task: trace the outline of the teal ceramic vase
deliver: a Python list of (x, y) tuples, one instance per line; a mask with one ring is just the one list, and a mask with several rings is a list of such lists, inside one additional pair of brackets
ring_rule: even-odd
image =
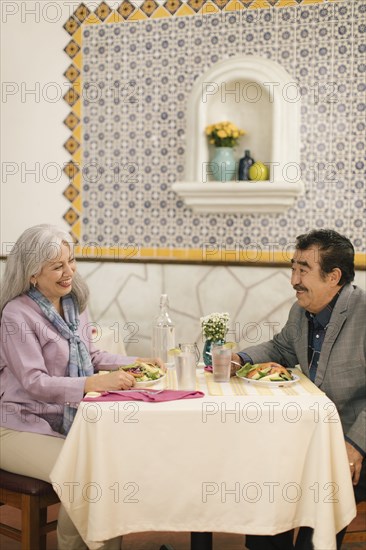
[(212, 159), (211, 164), (212, 179), (215, 181), (219, 181), (223, 182), (232, 180), (235, 176), (236, 172), (236, 162), (234, 156), (234, 152), (232, 147), (215, 147), (215, 153)]

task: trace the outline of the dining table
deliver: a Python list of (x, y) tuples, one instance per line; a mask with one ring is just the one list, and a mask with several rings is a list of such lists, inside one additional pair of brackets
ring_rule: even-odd
[(137, 393), (121, 392), (87, 394), (79, 406), (75, 419), (51, 474), (51, 481), (61, 501), (81, 535), (92, 550), (97, 550), (103, 541), (121, 535), (155, 531), (191, 532), (191, 548), (212, 548), (212, 532), (239, 534), (244, 534), (271, 535), (302, 526), (312, 527), (314, 550), (336, 550), (336, 536), (357, 514), (341, 422), (333, 402), (296, 367), (294, 383), (280, 385), (258, 384), (233, 376), (229, 382), (216, 383), (212, 374), (199, 365), (196, 372), (196, 387), (184, 394), (177, 386), (175, 368), (169, 368), (162, 380), (144, 389), (137, 387)]

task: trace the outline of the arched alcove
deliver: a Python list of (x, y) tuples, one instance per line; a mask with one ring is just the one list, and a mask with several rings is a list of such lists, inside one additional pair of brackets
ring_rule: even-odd
[[(300, 93), (297, 85), (286, 70), (279, 64), (268, 59), (257, 56), (246, 56), (240, 55), (218, 62), (195, 81), (188, 104), (187, 123), (186, 163), (184, 181), (173, 184), (172, 189), (183, 197), (187, 205), (196, 211), (207, 212), (261, 212), (273, 213), (280, 212), (292, 205), (298, 195), (303, 192), (299, 161), (300, 143), (299, 139), (300, 123)], [(223, 120), (229, 120), (246, 131), (235, 150), (237, 161), (243, 154), (244, 149), (249, 149), (254, 159), (262, 161), (270, 167), (270, 181), (230, 182), (209, 181), (211, 151), (204, 131), (207, 125)]]

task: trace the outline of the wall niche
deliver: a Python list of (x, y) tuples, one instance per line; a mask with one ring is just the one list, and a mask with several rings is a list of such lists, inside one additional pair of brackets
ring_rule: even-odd
[[(188, 102), (185, 173), (183, 181), (174, 183), (172, 187), (195, 212), (216, 213), (280, 213), (293, 205), (298, 196), (304, 192), (304, 185), (301, 180), (300, 163), (300, 92), (296, 82), (286, 70), (276, 62), (257, 56), (240, 55), (233, 56), (214, 65), (195, 82)], [(205, 133), (205, 126), (228, 119), (247, 132), (240, 139), (235, 151), (237, 163), (246, 149), (250, 150), (252, 158), (269, 166), (269, 181), (212, 181), (210, 163), (213, 152)]]

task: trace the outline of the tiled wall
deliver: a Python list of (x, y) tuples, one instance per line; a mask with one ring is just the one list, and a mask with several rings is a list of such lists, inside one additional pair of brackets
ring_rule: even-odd
[[(168, 293), (177, 330), (177, 342), (197, 341), (202, 349), (199, 317), (214, 311), (229, 311), (231, 319), (231, 339), (236, 341), (239, 348), (267, 339), (284, 324), (294, 296), (287, 269), (271, 268), (252, 263), (252, 267), (238, 267), (144, 263), (143, 258), (179, 258), (179, 250), (187, 258), (204, 243), (217, 243), (223, 247), (223, 260), (229, 259), (225, 251), (238, 250), (237, 259), (244, 260), (241, 251), (253, 243), (258, 247), (285, 247), (297, 234), (315, 226), (329, 226), (348, 234), (359, 252), (365, 252), (365, 68), (366, 2), (362, 0), (250, 0), (127, 1), (105, 2), (93, 13), (80, 7), (65, 25), (71, 37), (66, 51), (72, 60), (66, 75), (77, 93), (65, 97), (73, 111), (65, 122), (73, 134), (66, 146), (73, 158), (66, 170), (71, 182), (65, 193), (71, 203), (65, 218), (83, 246), (92, 240), (106, 256), (110, 245), (123, 245), (118, 257), (141, 256), (141, 263), (78, 262), (80, 271), (86, 277), (91, 290), (91, 317), (102, 327), (103, 335), (118, 344), (122, 340), (129, 354), (150, 354), (152, 320), (158, 309), (159, 297), (163, 291)], [(185, 162), (187, 101), (195, 78), (218, 61), (239, 53), (263, 56), (278, 62), (291, 74), (301, 89), (301, 172), (307, 191), (286, 214), (277, 216), (219, 215), (194, 215), (172, 191), (170, 185), (182, 177)], [(355, 282), (366, 289), (366, 272), (358, 271)]]
[[(362, 0), (330, 2), (243, 2), (240, 10), (220, 11), (204, 15), (201, 2), (198, 13), (193, 17), (179, 17), (179, 11), (168, 2), (163, 5), (167, 16), (154, 19), (158, 4), (143, 2), (139, 11), (145, 16), (133, 21), (114, 22), (104, 13), (104, 24), (82, 24), (78, 30), (81, 48), (78, 54), (83, 92), (79, 103), (80, 116), (79, 137), (82, 147), (77, 147), (83, 173), (79, 187), (80, 195), (75, 199), (67, 217), (82, 245), (96, 243), (106, 254), (109, 248), (133, 243), (141, 257), (179, 257), (179, 251), (197, 251), (206, 243), (227, 247), (271, 246), (278, 251), (295, 240), (296, 235), (312, 227), (332, 227), (350, 236), (359, 252), (365, 252), (365, 57), (366, 2)], [(306, 189), (293, 208), (281, 215), (195, 215), (171, 189), (171, 184), (183, 178), (185, 161), (187, 104), (194, 80), (215, 63), (238, 53), (263, 56), (280, 63), (298, 83), (301, 95), (301, 173)], [(185, 6), (193, 12), (192, 1)]]

